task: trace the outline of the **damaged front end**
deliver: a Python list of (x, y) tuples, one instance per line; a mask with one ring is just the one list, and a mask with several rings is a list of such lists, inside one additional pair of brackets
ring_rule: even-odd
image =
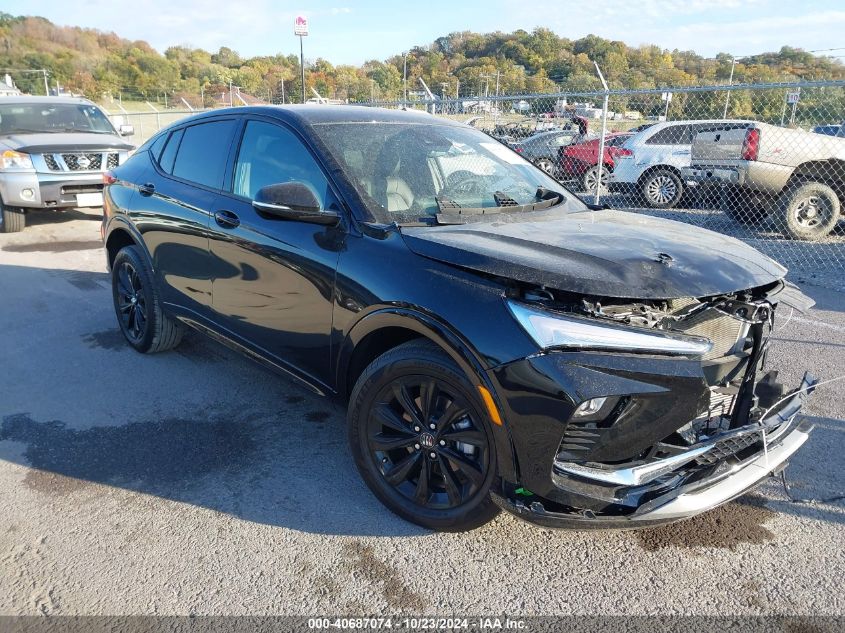
[(817, 381), (808, 374), (791, 392), (778, 382), (776, 373), (763, 369), (778, 303), (804, 310), (813, 304), (796, 287), (779, 281), (762, 288), (712, 297), (633, 302), (568, 296), (544, 288), (518, 289), (509, 300), (512, 313), (543, 350), (535, 356), (496, 368), (491, 373), (505, 395), (507, 414), (520, 422), (511, 426), (521, 479), (518, 484), (505, 482), (494, 498), (500, 506), (532, 522), (559, 527), (635, 528), (689, 517), (734, 499), (784, 467), (786, 461), (806, 440), (811, 429), (797, 415)]

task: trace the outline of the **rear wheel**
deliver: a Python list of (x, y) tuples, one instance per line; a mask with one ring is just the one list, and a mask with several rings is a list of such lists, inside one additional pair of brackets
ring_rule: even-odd
[(475, 528), (491, 520), (499, 511), (488, 495), (496, 473), (496, 457), (492, 434), (487, 417), (471, 383), (446, 353), (427, 341), (411, 341), (389, 351), (378, 358), (364, 371), (353, 389), (348, 414), (350, 447), (360, 474), (373, 493), (392, 511), (407, 520), (430, 529), (446, 531), (461, 531)]
[[(599, 178), (598, 165), (596, 165), (589, 168), (582, 176), (582, 188), (584, 192), (595, 193)], [(602, 169), (601, 178), (601, 190), (606, 191), (608, 186), (610, 170), (606, 166)]]
[(640, 192), (648, 207), (666, 209), (675, 207), (679, 202), (684, 192), (684, 186), (679, 175), (671, 169), (659, 168), (647, 174), (640, 183)]
[(21, 232), (25, 227), (25, 213), (23, 209), (8, 207), (0, 201), (0, 230), (5, 233)]
[(118, 252), (112, 266), (112, 285), (114, 306), (120, 328), (128, 343), (140, 353), (155, 353), (176, 347), (181, 340), (183, 330), (183, 326), (163, 312), (160, 299), (149, 264), (136, 245), (125, 247)]
[(721, 208), (734, 220), (741, 224), (751, 225), (760, 224), (769, 214), (769, 207), (770, 201), (765, 196), (736, 187), (726, 187), (721, 190), (719, 203)]
[(823, 239), (834, 229), (840, 218), (841, 208), (839, 199), (835, 191), (827, 185), (819, 182), (806, 182), (789, 188), (782, 196), (780, 206), (780, 223), (785, 233), (794, 239), (810, 241), (817, 241)]

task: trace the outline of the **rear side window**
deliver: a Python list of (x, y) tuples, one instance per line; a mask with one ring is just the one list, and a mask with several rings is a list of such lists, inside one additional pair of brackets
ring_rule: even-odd
[[(218, 189), (222, 188), (224, 172), (228, 157), (233, 129), (235, 124), (234, 120), (223, 120), (195, 125), (185, 128), (172, 170), (173, 175), (199, 184)], [(163, 153), (167, 154), (170, 142)]]
[(158, 161), (162, 149), (167, 138), (167, 134), (162, 134), (151, 143), (148, 150), (150, 154), (154, 160)]
[(170, 134), (169, 138), (160, 157), (159, 162), (160, 167), (167, 173), (172, 173), (174, 161), (184, 130), (182, 129), (178, 129)]
[(662, 129), (653, 134), (645, 143), (649, 145), (676, 145), (691, 144), (692, 140), (692, 129), (690, 125), (674, 125)]

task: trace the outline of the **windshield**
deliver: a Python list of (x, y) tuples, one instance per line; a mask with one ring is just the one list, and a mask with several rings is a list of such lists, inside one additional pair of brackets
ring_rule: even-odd
[(16, 133), (40, 133), (77, 132), (115, 134), (114, 128), (100, 109), (90, 104), (45, 103), (17, 104), (0, 104), (0, 136)]
[(468, 127), (437, 124), (368, 122), (316, 124), (314, 129), (342, 168), (374, 217), (384, 222), (424, 221), (435, 216), (478, 215), (506, 212), (510, 213), (552, 206), (564, 211), (585, 209), (584, 205), (561, 185), (522, 157), (486, 134)]

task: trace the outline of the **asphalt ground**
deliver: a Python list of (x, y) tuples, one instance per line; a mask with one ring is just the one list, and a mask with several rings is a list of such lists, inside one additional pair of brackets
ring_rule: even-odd
[[(790, 502), (775, 479), (735, 503), (672, 526), (633, 532), (551, 531), (505, 515), (471, 534), (436, 534), (406, 523), (383, 508), (359, 480), (346, 446), (343, 410), (198, 334), (189, 334), (177, 350), (154, 356), (138, 355), (124, 344), (115, 321), (99, 235), (99, 216), (93, 211), (33, 214), (24, 233), (0, 236), (0, 614), (215, 614), (377, 614), (384, 613), (549, 615), (558, 614), (844, 614), (845, 514), (842, 502)], [(819, 303), (811, 313), (780, 320), (771, 359), (788, 383), (797, 384), (805, 368), (824, 379), (845, 373), (845, 294), (807, 284), (802, 286)], [(845, 382), (818, 389), (806, 411), (817, 427), (786, 473), (794, 496), (825, 499), (845, 491)]]

